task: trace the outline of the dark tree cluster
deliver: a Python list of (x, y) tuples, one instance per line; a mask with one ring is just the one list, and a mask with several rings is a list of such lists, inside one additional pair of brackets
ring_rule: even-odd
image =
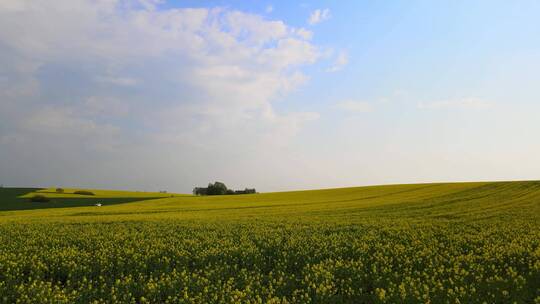
[(30, 196), (30, 201), (33, 202), (49, 202), (50, 200), (49, 198), (43, 195), (38, 194), (31, 197)]
[(207, 184), (209, 187), (196, 187), (192, 190), (194, 195), (227, 195), (250, 194), (255, 194), (256, 192), (255, 188), (249, 189), (251, 188), (246, 188), (243, 190), (238, 190), (228, 189), (224, 183), (215, 181), (217, 182)]
[(73, 192), (74, 194), (85, 195), (96, 195), (93, 192), (85, 190), (78, 190)]

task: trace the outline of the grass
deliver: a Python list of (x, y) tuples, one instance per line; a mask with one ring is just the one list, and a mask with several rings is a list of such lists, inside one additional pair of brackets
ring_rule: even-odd
[[(540, 303), (540, 181), (498, 182), (396, 185), (229, 196), (197, 197), (188, 195), (153, 199), (140, 193), (143, 201), (97, 207), (58, 208), (0, 212), (0, 296), (0, 302), (63, 303), (117, 302), (122, 303), (469, 303)], [(38, 190), (49, 195), (50, 190)], [(96, 195), (107, 195), (96, 190)], [(127, 195), (114, 192), (109, 195)]]

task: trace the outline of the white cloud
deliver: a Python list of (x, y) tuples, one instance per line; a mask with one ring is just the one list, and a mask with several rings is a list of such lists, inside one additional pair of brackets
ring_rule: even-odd
[(426, 109), (430, 110), (441, 109), (474, 109), (476, 110), (489, 108), (493, 105), (488, 101), (484, 100), (480, 98), (468, 97), (463, 98), (444, 100), (426, 103), (420, 103), (416, 106), (420, 109)]
[[(64, 62), (83, 63), (87, 62), (94, 66), (95, 71), (80, 68), (83, 77), (98, 73), (93, 78), (97, 82), (146, 90), (149, 86), (162, 85), (164, 89), (183, 95), (181, 90), (174, 87), (174, 82), (190, 87), (200, 98), (188, 100), (168, 100), (168, 102), (197, 102), (199, 106), (221, 104), (224, 109), (230, 110), (231, 105), (236, 106), (238, 111), (271, 103), (275, 95), (295, 88), (305, 77), (296, 67), (314, 63), (319, 56), (317, 47), (308, 41), (312, 34), (307, 30), (290, 27), (281, 21), (269, 21), (257, 15), (227, 9), (192, 9), (154, 10), (159, 1), (109, 2), (63, 1), (53, 6), (43, 5), (29, 0), (19, 6), (27, 8), (15, 16), (7, 9), (0, 12), (0, 40), (16, 50), (22, 58), (18, 63), (34, 62), (31, 69), (26, 69), (26, 78), (34, 79), (39, 70)], [(159, 66), (159, 70), (155, 70), (148, 61)], [(138, 9), (126, 4), (137, 4), (142, 7)], [(22, 35), (12, 30), (15, 24)], [(147, 100), (154, 107), (160, 107), (153, 101)], [(162, 83), (152, 81), (157, 77), (161, 78)], [(68, 67), (78, 71), (77, 66)]]
[(303, 28), (299, 28), (295, 31), (298, 36), (306, 40), (310, 40), (312, 38), (313, 34), (312, 32)]
[[(284, 22), (280, 21), (269, 21), (258, 15), (255, 15), (238, 11), (232, 11), (225, 14), (226, 20), (225, 26), (229, 27), (235, 39), (247, 39), (245, 40), (256, 44), (260, 44), (287, 37), (291, 29), (286, 26)], [(241, 38), (240, 38), (242, 34), (246, 36)]]
[(330, 68), (327, 69), (327, 72), (336, 72), (342, 70), (348, 63), (349, 62), (348, 55), (345, 51), (341, 51), (337, 56), (333, 64)]
[[(107, 1), (59, 0), (52, 4), (26, 0), (1, 2), (0, 8), (0, 139), (17, 138), (18, 144), (2, 154), (0, 166), (10, 163), (35, 162), (35, 155), (24, 156), (16, 151), (30, 151), (35, 141), (43, 147), (45, 173), (48, 163), (60, 163), (65, 159), (94, 159), (88, 163), (88, 171), (105, 170), (112, 159), (121, 155), (127, 162), (118, 171), (132, 172), (128, 160), (138, 163), (143, 159), (159, 168), (167, 168), (169, 163), (197, 163), (205, 152), (210, 155), (219, 150), (221, 157), (236, 157), (240, 159), (284, 146), (307, 123), (316, 119), (319, 114), (308, 111), (277, 113), (273, 107), (274, 101), (308, 81), (309, 77), (303, 73), (302, 66), (315, 63), (321, 57), (319, 48), (311, 42), (312, 32), (305, 29), (292, 27), (280, 20), (268, 20), (258, 15), (225, 8), (168, 9), (159, 7), (160, 1), (111, 0)], [(193, 185), (193, 174), (175, 172), (170, 181), (186, 180), (182, 184)], [(41, 184), (55, 178), (48, 174), (34, 174), (34, 182)], [(216, 167), (203, 167), (195, 175), (211, 177)], [(73, 176), (66, 168), (56, 176)], [(92, 147), (99, 147), (100, 154), (89, 154)], [(156, 172), (154, 179), (164, 175)], [(149, 161), (147, 154), (155, 156)], [(200, 139), (212, 137), (210, 141)]]
[(315, 9), (311, 14), (308, 20), (308, 22), (310, 25), (314, 25), (326, 20), (330, 18), (331, 17), (330, 10), (328, 9)]
[(336, 108), (337, 108), (344, 111), (352, 113), (362, 113), (371, 112), (373, 111), (373, 107), (371, 103), (363, 101), (351, 100), (346, 100), (339, 102), (336, 104)]

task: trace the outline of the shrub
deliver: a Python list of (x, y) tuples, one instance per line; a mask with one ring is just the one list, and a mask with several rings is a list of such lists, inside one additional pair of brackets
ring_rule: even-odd
[(59, 193), (64, 193), (64, 189), (62, 188), (56, 188), (56, 192)]
[(234, 194), (255, 194), (257, 193), (255, 188), (251, 189), (247, 188), (244, 189), (246, 190), (238, 190), (234, 191), (233, 195)]
[(50, 200), (49, 198), (43, 195), (38, 194), (33, 196), (30, 199), (31, 202), (49, 202)]
[(73, 194), (88, 195), (96, 195), (93, 192), (84, 190), (78, 190), (73, 192), (75, 193)]

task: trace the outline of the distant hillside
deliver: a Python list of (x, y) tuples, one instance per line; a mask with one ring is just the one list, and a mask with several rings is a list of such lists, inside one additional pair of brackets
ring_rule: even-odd
[[(30, 206), (26, 199), (35, 193), (43, 193), (59, 201), (57, 206), (65, 207), (76, 206), (87, 206), (97, 200), (107, 202), (104, 208), (92, 208), (90, 214), (108, 215), (113, 216), (117, 214), (137, 218), (148, 216), (172, 218), (226, 217), (235, 218), (259, 216), (299, 217), (334, 217), (349, 221), (354, 219), (367, 217), (390, 218), (398, 217), (452, 219), (469, 219), (518, 214), (525, 217), (537, 216), (540, 212), (540, 181), (518, 181), (512, 182), (446, 183), (393, 185), (267, 193), (240, 196), (198, 197), (186, 195), (156, 193), (91, 190), (97, 194), (92, 198), (68, 193), (57, 194), (51, 189), (40, 190), (21, 196), (13, 203), (7, 204), (3, 195), (0, 208), (27, 209), (19, 206)], [(79, 215), (82, 211), (78, 208), (72, 210), (68, 209), (62, 210), (62, 216)], [(22, 194), (23, 190), (12, 190), (0, 189), (0, 194), (5, 192)], [(46, 208), (48, 203), (44, 203), (34, 208)], [(132, 202), (127, 204), (115, 205), (127, 202)]]
[[(91, 206), (97, 203), (105, 205), (112, 205), (138, 201), (166, 197), (181, 196), (181, 194), (172, 194), (157, 192), (149, 192), (127, 191), (88, 189), (62, 188), (58, 192), (57, 188), (6, 188), (4, 187), (0, 189), (0, 211), (40, 209), (74, 207)], [(36, 195), (41, 195), (48, 198), (49, 202), (33, 202), (29, 199)], [(81, 191), (91, 193), (91, 195), (76, 194)]]

